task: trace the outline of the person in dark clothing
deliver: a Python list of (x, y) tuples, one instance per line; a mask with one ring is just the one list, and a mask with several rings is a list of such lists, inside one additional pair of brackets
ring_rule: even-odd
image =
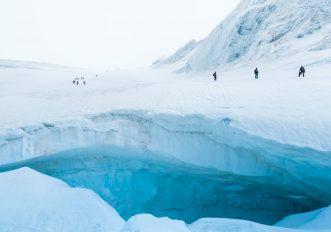
[(85, 86), (86, 83), (84, 79), (83, 83)]
[(217, 81), (217, 73), (215, 72), (213, 73), (214, 81)]
[(75, 80), (73, 80), (73, 84), (75, 84)]
[(300, 78), (302, 74), (304, 78), (305, 76), (305, 69), (302, 65), (299, 70), (299, 76)]
[(259, 72), (257, 66), (255, 70), (254, 69), (255, 79), (257, 79), (259, 78)]

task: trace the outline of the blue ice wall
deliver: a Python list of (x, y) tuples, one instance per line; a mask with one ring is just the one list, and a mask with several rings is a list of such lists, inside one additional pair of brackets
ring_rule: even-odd
[(124, 149), (113, 146), (104, 146), (85, 149), (75, 149), (11, 165), (1, 166), (2, 171), (23, 166), (28, 166), (43, 173), (63, 180), (73, 186), (92, 189), (111, 205), (126, 219), (133, 215), (140, 213), (150, 213), (156, 216), (165, 216), (184, 220), (189, 223), (204, 217), (221, 217), (245, 219), (268, 224), (273, 224), (288, 215), (317, 208), (325, 204), (315, 199), (311, 199), (290, 186), (284, 188), (274, 179), (270, 177), (252, 177), (236, 175), (210, 168), (203, 168), (192, 165), (158, 154), (136, 149)]
[(287, 215), (326, 206), (331, 204), (331, 152), (285, 144), (252, 135), (231, 125), (234, 120), (228, 117), (211, 119), (200, 115), (189, 115), (185, 116), (161, 114), (157, 115), (138, 111), (121, 111), (109, 113), (84, 116), (79, 120), (51, 123), (47, 123), (4, 131), (0, 130), (0, 164), (42, 157), (2, 168), (3, 170), (27, 165), (37, 170), (59, 178), (74, 186), (86, 187), (92, 189), (118, 210), (125, 219), (136, 213), (151, 213), (157, 216), (168, 216), (189, 222), (202, 217), (221, 217), (245, 219), (270, 224)]

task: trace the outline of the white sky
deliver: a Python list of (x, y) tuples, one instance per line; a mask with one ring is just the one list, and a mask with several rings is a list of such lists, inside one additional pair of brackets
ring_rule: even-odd
[(203, 39), (241, 0), (229, 0), (225, 1), (219, 0), (1, 0), (0, 9), (0, 59), (10, 59), (29, 60), (100, 69), (127, 68), (149, 65), (156, 59), (163, 55), (169, 55), (192, 39)]

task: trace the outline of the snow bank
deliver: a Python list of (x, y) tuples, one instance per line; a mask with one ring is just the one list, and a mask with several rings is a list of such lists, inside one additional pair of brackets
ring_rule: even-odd
[(188, 229), (183, 221), (176, 220), (172, 220), (168, 218), (157, 218), (151, 215), (137, 215), (131, 218), (130, 218), (122, 230), (122, 232), (156, 232), (154, 231), (161, 232), (190, 232), (190, 230)]
[[(194, 223), (189, 226), (190, 232), (315, 232), (318, 230), (300, 230), (288, 229), (276, 227), (268, 226), (252, 222), (239, 220), (223, 219), (215, 219), (207, 218), (205, 219), (201, 219)], [(328, 229), (323, 232), (329, 231)], [(319, 231), (322, 232), (324, 231)]]
[(315, 211), (302, 214), (294, 215), (289, 216), (284, 219), (275, 225), (276, 226), (288, 228), (303, 229), (310, 229), (327, 230), (331, 230), (331, 206), (326, 208), (320, 209)]
[[(172, 220), (168, 218), (156, 218), (150, 215), (138, 215), (131, 218), (127, 223), (122, 231), (123, 232), (150, 232), (154, 231), (163, 232), (227, 232), (319, 232), (326, 232), (331, 231), (330, 225), (322, 227), (320, 223), (325, 226), (328, 222), (328, 218), (325, 218), (309, 228), (298, 228), (296, 229), (282, 228), (275, 226), (268, 226), (248, 221), (227, 219), (209, 218), (204, 218), (199, 220), (195, 222), (190, 225), (185, 225), (184, 222), (176, 220)], [(307, 218), (303, 217), (298, 220), (304, 220)]]
[[(121, 232), (150, 232), (154, 231), (163, 232), (227, 232), (319, 232), (327, 232), (331, 230), (330, 226), (322, 228), (317, 225), (308, 229), (291, 229), (276, 227), (268, 226), (252, 222), (247, 221), (226, 219), (208, 218), (201, 219), (197, 221), (190, 225), (186, 225), (182, 222), (177, 220), (173, 220), (166, 218), (156, 218), (150, 215), (137, 215), (129, 220), (124, 228)], [(325, 223), (327, 221), (326, 217), (323, 222)]]
[(46, 176), (28, 168), (22, 168), (17, 170), (0, 174), (0, 229), (3, 231), (52, 231), (56, 232), (65, 231), (87, 231), (85, 232), (109, 231), (118, 232), (124, 224), (123, 220), (117, 213), (117, 212), (108, 205), (98, 196), (90, 190), (77, 188), (71, 188), (62, 181)]

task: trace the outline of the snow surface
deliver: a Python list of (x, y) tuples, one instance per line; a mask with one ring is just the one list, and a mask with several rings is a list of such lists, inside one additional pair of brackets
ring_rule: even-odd
[[(330, 204), (331, 160), (331, 121), (331, 106), (329, 100), (331, 85), (328, 74), (329, 67), (324, 64), (316, 64), (306, 68), (308, 77), (299, 79), (297, 75), (297, 67), (290, 60), (267, 65), (260, 69), (262, 79), (255, 81), (250, 67), (221, 73), (219, 82), (213, 83), (211, 73), (188, 75), (172, 75), (160, 70), (132, 70), (128, 71), (96, 72), (77, 69), (40, 67), (36, 69), (16, 68), (1, 68), (0, 103), (1, 118), (0, 123), (0, 164), (16, 162), (73, 149), (97, 147), (101, 145), (113, 145), (125, 148), (137, 148), (156, 155), (163, 154), (189, 164), (229, 173), (240, 177), (237, 184), (241, 185), (246, 182), (245, 178), (250, 176), (255, 185), (273, 183), (272, 190), (282, 192), (281, 196), (304, 205), (303, 209), (311, 210)], [(88, 85), (72, 85), (73, 78), (85, 76)], [(254, 200), (245, 201), (241, 199), (237, 201), (244, 207), (254, 205)], [(250, 199), (259, 198), (258, 194), (252, 192)], [(276, 205), (275, 200), (269, 207)]]
[[(109, 112), (120, 109), (145, 111), (150, 114), (157, 113), (180, 115), (201, 115), (211, 118), (231, 118), (231, 126), (245, 131), (253, 135), (283, 143), (325, 151), (331, 151), (331, 141), (328, 139), (331, 135), (329, 90), (331, 86), (328, 76), (328, 65), (317, 65), (307, 68), (308, 79), (297, 79), (297, 67), (288, 63), (278, 63), (261, 68), (261, 79), (257, 83), (253, 78), (252, 69), (244, 69), (220, 73), (221, 80), (216, 83), (212, 82), (210, 73), (199, 74), (193, 77), (187, 76), (173, 76), (162, 71), (144, 70), (119, 71), (100, 73), (90, 71), (71, 69), (41, 69), (1, 68), (0, 103), (1, 118), (0, 123), (0, 128), (9, 128), (22, 127), (36, 123), (57, 121), (77, 118), (84, 114)], [(74, 77), (86, 76), (87, 80), (87, 86), (71, 84)], [(9, 134), (4, 129), (0, 134)], [(94, 76), (99, 73), (99, 77)]]
[(130, 219), (126, 224), (123, 229), (122, 232), (156, 232), (154, 231), (161, 232), (190, 232), (190, 231), (187, 227), (183, 221), (176, 220), (172, 220), (168, 218), (157, 218), (151, 215), (138, 215), (131, 218)]
[[(225, 232), (326, 232), (331, 231), (331, 226), (326, 226), (323, 228), (318, 225), (318, 223), (327, 223), (328, 219), (329, 218), (325, 218), (317, 223), (309, 229), (295, 229), (275, 227), (268, 226), (247, 221), (239, 220), (224, 219), (210, 218), (204, 218), (197, 221), (189, 225), (185, 225), (184, 222), (176, 220), (172, 220), (168, 218), (157, 218), (151, 215), (136, 215), (129, 220), (123, 228), (122, 232), (152, 232), (156, 231), (161, 232)], [(314, 219), (311, 222), (315, 223)], [(300, 216), (298, 218), (300, 221)]]
[(273, 226), (274, 227), (259, 224), (247, 221), (238, 220), (224, 219), (214, 219), (208, 218), (206, 219), (201, 219), (189, 226), (190, 232), (314, 232), (312, 231), (319, 232), (317, 231), (324, 232), (331, 231), (330, 228), (324, 230), (320, 230), (319, 227), (312, 229), (307, 230), (295, 229), (282, 228)]
[(289, 216), (284, 219), (276, 224), (276, 226), (288, 228), (305, 229), (322, 229), (326, 230), (327, 229), (331, 230), (331, 207), (326, 208), (320, 209), (315, 211), (302, 214), (294, 215)]
[[(157, 69), (121, 70), (102, 72), (37, 63), (5, 60), (0, 60), (0, 164), (6, 165), (18, 162), (23, 162), (15, 165), (23, 165), (31, 159), (57, 153), (69, 157), (74, 153), (78, 157), (77, 149), (94, 149), (103, 146), (117, 146), (129, 151), (139, 149), (144, 155), (149, 154), (147, 160), (161, 160), (161, 155), (175, 162), (229, 175), (221, 182), (223, 197), (231, 196), (229, 201), (246, 212), (237, 216), (228, 211), (230, 217), (247, 218), (254, 207), (260, 209), (277, 208), (278, 212), (268, 217), (253, 217), (255, 221), (275, 220), (280, 212), (304, 211), (326, 206), (331, 203), (331, 106), (330, 97), (331, 81), (330, 77), (331, 47), (330, 37), (331, 23), (331, 3), (326, 0), (246, 0), (204, 40), (199, 42), (191, 41), (172, 56), (155, 62)], [(287, 218), (276, 225), (304, 229), (328, 228), (329, 209), (323, 209), (311, 213)], [(189, 227), (193, 229), (226, 227), (230, 231), (272, 231), (278, 229), (247, 222), (203, 219)], [(54, 159), (53, 172), (48, 170), (50, 175), (56, 175), (80, 186), (90, 184), (84, 172), (77, 171), (82, 179), (68, 178), (67, 173), (73, 166), (97, 164), (81, 157), (82, 161), (62, 165), (61, 161)], [(145, 224), (139, 219), (150, 221), (153, 226), (163, 221), (146, 215), (136, 217), (127, 228), (142, 228)], [(250, 190), (262, 185), (281, 198), (300, 205), (298, 209), (290, 203), (279, 203), (278, 199)], [(109, 198), (111, 188), (96, 184), (88, 187)], [(306, 78), (297, 78), (299, 65), (305, 65), (307, 72)], [(83, 77), (87, 80), (87, 85), (73, 85), (73, 79)], [(260, 71), (260, 80), (253, 80), (253, 70), (257, 65)], [(26, 219), (18, 228), (28, 228), (34, 220)], [(211, 74), (214, 70), (218, 70), (219, 82), (213, 82)], [(133, 179), (125, 171), (122, 177), (131, 184)], [(147, 176), (138, 172), (139, 180), (138, 187), (143, 183), (140, 178)], [(233, 176), (236, 184), (225, 185)], [(147, 164), (138, 163), (132, 164), (145, 169)], [(169, 72), (174, 71), (190, 75), (173, 75)], [(154, 190), (153, 181), (146, 181), (152, 189), (148, 194)], [(153, 202), (152, 198), (146, 197), (146, 202)], [(163, 170), (170, 171), (166, 165)], [(289, 13), (288, 9), (296, 9)]]
[(28, 168), (23, 168), (17, 170), (0, 174), (0, 230), (9, 232), (12, 231), (52, 231), (56, 232), (65, 231), (77, 231), (96, 232), (103, 231), (116, 232), (120, 231), (125, 222), (113, 208), (103, 201), (100, 197), (90, 190), (78, 188), (71, 188), (63, 182), (57, 179), (46, 176)]

